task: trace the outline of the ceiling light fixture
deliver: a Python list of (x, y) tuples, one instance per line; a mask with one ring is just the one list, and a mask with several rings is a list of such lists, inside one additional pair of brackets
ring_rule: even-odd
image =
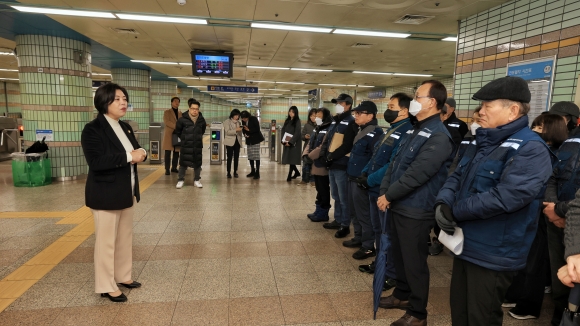
[(153, 22), (173, 23), (192, 24), (196, 24), (207, 25), (207, 20), (203, 19), (181, 18), (166, 16), (154, 16), (144, 15), (122, 14), (116, 14), (117, 18), (128, 20), (146, 21)]
[(92, 73), (93, 76), (112, 76), (112, 74), (104, 73)]
[(188, 86), (186, 87), (193, 88), (204, 88), (208, 86)]
[(231, 81), (229, 79), (215, 78), (201, 78), (201, 77), (198, 79), (202, 80), (206, 80), (219, 81), (223, 81), (227, 82)]
[(290, 70), (297, 71), (304, 71), (321, 72), (332, 72), (332, 70), (324, 69), (319, 69), (301, 68), (290, 68)]
[(33, 13), (60, 15), (75, 16), (82, 17), (105, 18), (117, 18), (112, 13), (91, 11), (72, 10), (64, 9), (43, 8), (37, 7), (13, 6), (10, 7), (22, 12)]
[(16, 78), (0, 78), (0, 80), (12, 80), (17, 81), (20, 79)]
[(12, 52), (0, 52), (0, 55), (14, 55), (14, 53)]
[(431, 77), (434, 75), (426, 74), (414, 74), (398, 73), (394, 73), (394, 75), (399, 76), (406, 76), (423, 77)]
[(296, 82), (274, 82), (277, 84), (292, 84), (299, 85), (303, 85), (306, 83)]
[(182, 62), (178, 63), (179, 65), (192, 66), (192, 63), (180, 63)]
[(344, 84), (317, 84), (320, 86), (338, 86), (345, 87), (348, 85)]
[(248, 66), (245, 68), (254, 69), (265, 69), (282, 70), (288, 70), (291, 68), (280, 67), (276, 67), (258, 66)]
[(272, 91), (290, 91), (292, 90), (280, 89), (263, 89), (261, 90)]
[(385, 75), (393, 75), (393, 73), (379, 72), (375, 72), (359, 71), (353, 71), (353, 73), (360, 74), (368, 74)]
[(401, 33), (382, 32), (374, 31), (357, 30), (341, 29), (340, 29), (334, 29), (333, 34), (357, 35), (362, 36), (375, 36), (379, 37), (402, 38), (406, 38), (412, 35), (411, 34)]
[(171, 62), (157, 61), (139, 60), (131, 60), (129, 61), (137, 63), (152, 64), (160, 64), (173, 65), (177, 65), (177, 62)]
[(457, 42), (458, 40), (458, 38), (456, 37), (445, 37), (447, 38), (443, 38), (442, 41), (446, 41)]
[(261, 83), (276, 83), (273, 81), (266, 81), (250, 80), (246, 80), (246, 82)]
[(306, 26), (279, 24), (257, 23), (251, 23), (251, 28), (273, 29), (277, 30), (296, 31), (312, 32), (325, 33), (329, 33), (333, 30), (330, 28), (312, 27)]
[(0, 71), (13, 72), (17, 72), (20, 70), (14, 69), (0, 69)]
[(357, 87), (366, 88), (372, 88), (376, 86), (373, 86), (361, 85), (357, 85)]

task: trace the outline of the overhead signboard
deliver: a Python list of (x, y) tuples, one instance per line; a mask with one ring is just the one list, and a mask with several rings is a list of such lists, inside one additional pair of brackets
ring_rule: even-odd
[(367, 98), (372, 99), (385, 98), (386, 96), (386, 89), (376, 89), (372, 91), (369, 91), (368, 94)]
[(258, 93), (258, 87), (248, 87), (230, 86), (226, 86), (208, 85), (207, 88), (208, 91), (225, 92), (246, 93)]
[(549, 110), (552, 90), (553, 85), (556, 56), (551, 56), (542, 58), (534, 59), (511, 63), (508, 63), (507, 70), (507, 76), (520, 77), (527, 82), (531, 93), (530, 110), (529, 114), (530, 118), (530, 122), (537, 116), (543, 112)]

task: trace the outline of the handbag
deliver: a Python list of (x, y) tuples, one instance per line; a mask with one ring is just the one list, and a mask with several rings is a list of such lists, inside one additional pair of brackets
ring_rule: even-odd
[(181, 145), (181, 141), (180, 137), (176, 134), (172, 134), (172, 145), (175, 147), (180, 147)]

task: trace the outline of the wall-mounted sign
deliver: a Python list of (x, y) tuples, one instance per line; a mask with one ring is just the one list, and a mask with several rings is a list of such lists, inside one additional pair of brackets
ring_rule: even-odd
[(367, 92), (368, 96), (366, 96), (370, 99), (386, 98), (386, 89), (376, 89), (372, 91)]
[(521, 77), (523, 79), (527, 82), (531, 93), (530, 109), (529, 116), (531, 117), (530, 124), (534, 118), (550, 108), (551, 96), (553, 84), (556, 56), (547, 57), (523, 61), (512, 63), (508, 63), (507, 70), (507, 76)]
[(208, 91), (226, 92), (247, 93), (258, 93), (258, 87), (248, 87), (228, 86), (222, 86), (208, 85), (207, 88)]
[(36, 130), (36, 140), (38, 141), (42, 141), (44, 137), (45, 139), (45, 141), (54, 141), (54, 137), (53, 130)]

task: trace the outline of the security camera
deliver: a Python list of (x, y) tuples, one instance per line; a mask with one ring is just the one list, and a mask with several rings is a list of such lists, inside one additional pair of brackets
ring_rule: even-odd
[(187, 1), (185, 0), (177, 0), (177, 3), (182, 6), (186, 4)]

